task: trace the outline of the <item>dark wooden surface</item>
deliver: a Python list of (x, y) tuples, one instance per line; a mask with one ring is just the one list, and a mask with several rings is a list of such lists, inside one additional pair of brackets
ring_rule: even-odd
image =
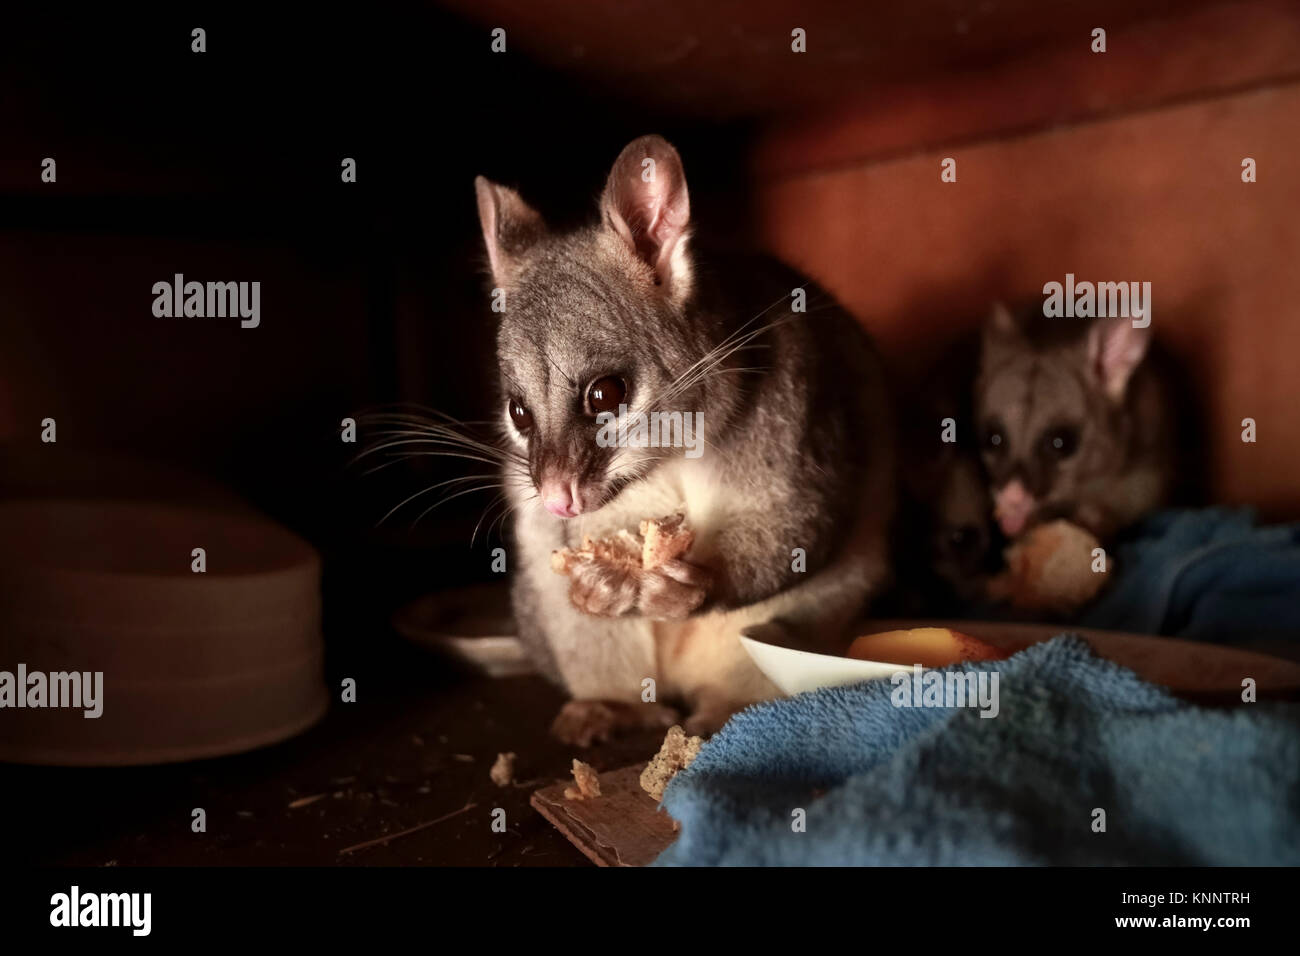
[[(528, 804), (532, 791), (567, 775), (574, 755), (603, 772), (646, 760), (656, 752), (663, 733), (652, 731), (580, 751), (549, 738), (548, 725), (563, 701), (559, 692), (538, 677), (492, 680), (457, 674), (421, 651), (386, 641), (359, 678), (357, 704), (334, 703), (324, 722), (293, 741), (252, 753), (182, 765), (137, 768), (83, 769), (0, 766), (0, 802), (6, 823), (6, 856), (15, 862), (82, 865), (533, 866), (591, 866), (589, 861)], [(500, 751), (517, 752), (517, 779), (530, 785), (502, 790), (489, 781), (489, 768)], [(346, 853), (345, 848), (426, 824), (466, 807), (473, 808), (386, 843)], [(191, 810), (206, 809), (207, 833), (191, 832)], [(498, 806), (506, 811), (506, 833), (492, 832), (492, 812)], [(324, 794), (305, 806), (289, 808), (295, 800)], [(331, 688), (345, 675), (331, 675)]]

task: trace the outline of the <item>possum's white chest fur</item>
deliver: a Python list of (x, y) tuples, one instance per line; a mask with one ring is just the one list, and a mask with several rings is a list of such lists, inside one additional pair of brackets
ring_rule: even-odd
[(684, 513), (688, 524), (696, 533), (697, 548), (704, 549), (715, 531), (725, 525), (723, 483), (717, 468), (703, 459), (679, 459), (665, 463), (643, 479), (630, 486), (614, 501), (594, 513), (573, 519), (574, 540), (580, 541), (582, 536), (607, 537), (622, 529), (636, 533), (642, 520), (662, 517), (679, 512)]
[[(743, 607), (698, 614), (684, 620), (661, 621), (632, 616), (614, 619), (591, 617), (577, 612), (568, 599), (568, 579), (551, 570), (550, 553), (558, 520), (533, 503), (521, 513), (519, 527), (526, 573), (542, 603), (533, 623), (545, 633), (566, 686), (575, 697), (643, 701), (646, 678), (654, 678), (659, 694), (687, 700), (694, 711), (714, 712), (722, 719), (738, 706), (778, 695), (777, 689), (754, 667), (737, 639), (741, 629), (779, 617), (799, 620), (835, 635), (857, 607), (870, 580), (879, 579), (883, 536), (874, 532), (856, 546), (849, 545), (836, 563), (766, 600)], [(715, 563), (717, 538), (733, 519), (732, 510), (743, 505), (718, 467), (702, 459), (665, 462), (597, 512), (562, 521), (562, 531), (570, 546), (579, 545), (583, 536), (608, 537), (622, 530), (638, 532), (641, 520), (682, 512), (697, 538), (685, 559), (707, 568)]]

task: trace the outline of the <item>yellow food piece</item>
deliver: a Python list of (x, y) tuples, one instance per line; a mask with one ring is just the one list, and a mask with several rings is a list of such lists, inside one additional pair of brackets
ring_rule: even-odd
[[(1091, 600), (1107, 582), (1108, 574), (1093, 571), (1093, 550), (1100, 546), (1098, 540), (1087, 530), (1063, 520), (1058, 520), (1036, 527), (1006, 550), (1007, 570), (990, 582), (988, 592), (992, 599), (1009, 601), (1012, 606), (1024, 610), (1069, 613)], [(1106, 570), (1112, 570), (1112, 562), (1106, 558)]]
[(1000, 649), (963, 633), (940, 627), (927, 627), (914, 629), (889, 631), (855, 638), (846, 655), (851, 658), (904, 665), (919, 664), (926, 667), (944, 667), (964, 661), (1003, 659), (1007, 654)]

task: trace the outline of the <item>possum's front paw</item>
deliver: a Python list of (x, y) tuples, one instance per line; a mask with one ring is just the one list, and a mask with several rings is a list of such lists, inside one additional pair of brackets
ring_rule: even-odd
[(700, 607), (706, 598), (712, 582), (712, 576), (708, 570), (680, 559), (672, 559), (657, 567), (642, 572), (637, 607), (644, 616), (656, 619), (680, 619), (688, 616)]
[(653, 728), (668, 728), (680, 719), (674, 709), (658, 703), (634, 703), (586, 699), (576, 699), (566, 702), (552, 724), (550, 733), (562, 742), (583, 748), (605, 741), (621, 732)]
[(570, 601), (578, 610), (590, 615), (602, 617), (617, 617), (628, 613), (636, 608), (640, 587), (640, 572), (613, 563), (596, 560), (586, 560), (576, 563), (569, 571), (570, 582), (569, 591)]
[(569, 594), (571, 603), (582, 613), (602, 617), (617, 617), (634, 612), (650, 618), (663, 620), (685, 618), (698, 609), (707, 597), (713, 576), (706, 569), (679, 559), (673, 559), (653, 569), (630, 569), (620, 564), (598, 560), (585, 560), (574, 564), (569, 571), (570, 581)]
[(581, 548), (560, 548), (551, 553), (552, 570), (570, 577), (569, 599), (577, 609), (593, 616), (616, 617), (636, 611), (648, 617), (660, 619), (685, 618), (704, 602), (712, 582), (712, 574), (681, 559), (694, 543), (695, 533), (686, 526), (683, 514), (677, 513), (663, 518), (641, 520), (639, 536), (625, 529), (603, 538), (583, 537)]

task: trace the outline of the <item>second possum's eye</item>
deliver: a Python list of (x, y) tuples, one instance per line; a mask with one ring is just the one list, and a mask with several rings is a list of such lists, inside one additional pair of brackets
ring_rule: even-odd
[(979, 529), (974, 525), (967, 524), (951, 529), (948, 534), (947, 545), (954, 554), (960, 558), (967, 558), (975, 556), (982, 550), (983, 546), (982, 536)]
[(986, 451), (994, 454), (1006, 451), (1005, 442), (1005, 438), (1000, 426), (996, 423), (991, 423), (985, 427), (983, 439), (983, 443)]
[(617, 412), (619, 406), (626, 399), (627, 390), (625, 382), (620, 378), (613, 376), (607, 376), (596, 380), (589, 386), (587, 394), (587, 402), (591, 413), (596, 414), (604, 412)]
[(1051, 430), (1043, 437), (1043, 447), (1045, 452), (1057, 458), (1063, 459), (1068, 458), (1074, 454), (1078, 447), (1079, 441), (1079, 432), (1075, 427), (1065, 426)]
[(507, 408), (512, 421), (516, 427), (522, 432), (528, 431), (533, 426), (533, 418), (531, 414), (522, 404), (519, 400), (511, 398)]

